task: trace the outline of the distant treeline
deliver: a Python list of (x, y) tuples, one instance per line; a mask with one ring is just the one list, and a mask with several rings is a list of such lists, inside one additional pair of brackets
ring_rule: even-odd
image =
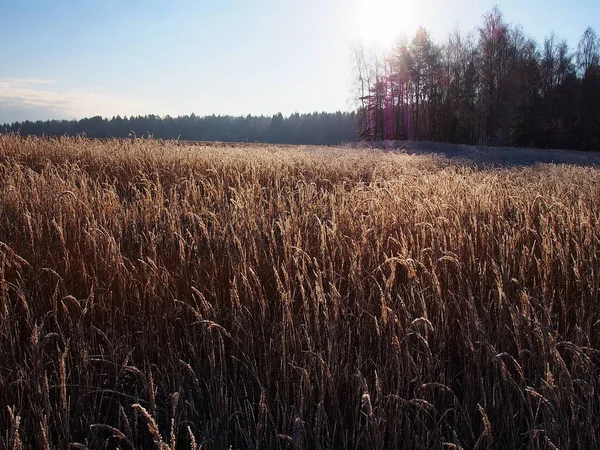
[(4, 131), (18, 132), (22, 135), (69, 135), (84, 134), (92, 138), (139, 136), (150, 134), (156, 138), (189, 140), (305, 144), (333, 144), (358, 140), (420, 140), (466, 144), (592, 150), (600, 150), (600, 39), (592, 28), (586, 29), (574, 51), (553, 33), (541, 45), (526, 35), (522, 28), (507, 23), (499, 9), (495, 8), (484, 16), (482, 25), (467, 36), (456, 30), (442, 45), (434, 43), (425, 29), (419, 27), (413, 39), (399, 38), (394, 47), (384, 53), (369, 50), (361, 46), (354, 47), (356, 113), (320, 113), (246, 117), (214, 116), (200, 117), (193, 115), (174, 118), (153, 115), (104, 119), (100, 116), (76, 121), (27, 121), (4, 125)]
[(117, 116), (109, 119), (98, 116), (79, 120), (60, 120), (15, 122), (3, 126), (4, 132), (14, 132), (22, 135), (53, 136), (85, 134), (89, 138), (127, 137), (134, 136), (140, 137), (151, 135), (155, 138), (203, 141), (252, 142), (329, 145), (358, 140), (358, 123), (356, 112), (344, 112), (328, 113), (323, 112), (304, 114), (295, 113), (286, 118), (280, 113), (271, 117), (249, 115), (245, 117), (219, 116), (210, 116), (200, 117), (193, 114), (174, 118), (169, 116), (162, 117), (157, 115), (123, 117)]
[(412, 40), (401, 37), (390, 51), (381, 53), (358, 46), (354, 49), (356, 98), (358, 102), (362, 137), (371, 140), (424, 140), (456, 143), (600, 150), (600, 39), (592, 28), (585, 30), (575, 50), (571, 50), (565, 41), (552, 34), (546, 38), (541, 46), (527, 35), (521, 27), (508, 24), (499, 9), (495, 9), (484, 16), (482, 25), (467, 35), (455, 30), (442, 45), (434, 43), (425, 29), (420, 28)]

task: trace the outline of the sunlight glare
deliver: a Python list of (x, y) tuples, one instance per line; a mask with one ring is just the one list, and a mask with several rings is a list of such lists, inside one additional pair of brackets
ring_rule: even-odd
[(391, 44), (398, 36), (403, 35), (411, 36), (417, 28), (415, 9), (415, 2), (408, 0), (360, 0), (360, 3), (356, 6), (355, 19), (356, 31), (360, 39), (369, 43), (386, 44)]

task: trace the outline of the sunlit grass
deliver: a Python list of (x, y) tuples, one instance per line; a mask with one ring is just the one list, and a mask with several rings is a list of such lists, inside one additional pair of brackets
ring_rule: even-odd
[(68, 448), (70, 443), (91, 448), (321, 448), (442, 448), (597, 448), (600, 443), (600, 273), (600, 170), (592, 168), (546, 165), (524, 168), (477, 169), (438, 157), (412, 156), (374, 150), (256, 145), (206, 146), (147, 140), (26, 139), (4, 135), (0, 143), (0, 447)]

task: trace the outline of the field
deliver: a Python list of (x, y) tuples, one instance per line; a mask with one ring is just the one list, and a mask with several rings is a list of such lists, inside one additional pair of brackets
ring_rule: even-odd
[(482, 167), (433, 155), (416, 156), (374, 149), (298, 147), (255, 145), (195, 145), (154, 140), (95, 141), (77, 138), (43, 139), (6, 136), (0, 138), (0, 448), (304, 449), (600, 448), (600, 168), (542, 164), (527, 167)]

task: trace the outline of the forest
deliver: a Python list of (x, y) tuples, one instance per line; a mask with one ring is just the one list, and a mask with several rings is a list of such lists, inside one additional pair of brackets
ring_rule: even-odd
[(176, 139), (194, 141), (252, 142), (327, 145), (357, 140), (358, 121), (356, 112), (317, 113), (306, 114), (295, 113), (285, 118), (280, 112), (272, 117), (249, 115), (245, 117), (219, 116), (211, 116), (201, 117), (194, 114), (176, 117), (152, 115), (124, 117), (118, 116), (109, 119), (99, 116), (77, 120), (27, 121), (4, 125), (4, 132), (18, 133), (24, 136), (35, 135), (57, 136), (66, 135), (71, 136), (84, 135), (90, 138), (127, 137), (151, 137), (165, 139)]
[(399, 38), (395, 46), (387, 53), (376, 52), (361, 45), (354, 47), (356, 95), (360, 102), (359, 107), (363, 138), (374, 140), (424, 140), (468, 144), (593, 150), (600, 148), (600, 39), (592, 28), (586, 28), (574, 52), (565, 41), (552, 32), (541, 45), (527, 35), (521, 27), (507, 23), (500, 9), (495, 8), (484, 16), (482, 25), (466, 36), (457, 29), (442, 46), (434, 43), (426, 29), (419, 28), (413, 39)]
[(392, 140), (431, 141), (478, 145), (593, 150), (600, 149), (600, 38), (592, 28), (586, 29), (576, 47), (572, 49), (565, 40), (553, 32), (540, 44), (526, 34), (522, 27), (508, 22), (497, 7), (482, 17), (482, 24), (467, 34), (456, 29), (443, 43), (435, 43), (426, 29), (419, 28), (412, 40), (402, 36), (386, 52), (361, 44), (352, 47), (353, 84), (351, 94), (356, 109), (351, 112), (321, 113), (263, 116), (198, 116), (194, 114), (176, 117), (155, 115), (103, 118), (99, 116), (77, 120), (24, 121), (0, 126), (0, 131), (39, 136), (84, 135), (91, 138), (146, 136), (165, 139), (329, 145), (359, 140)]

